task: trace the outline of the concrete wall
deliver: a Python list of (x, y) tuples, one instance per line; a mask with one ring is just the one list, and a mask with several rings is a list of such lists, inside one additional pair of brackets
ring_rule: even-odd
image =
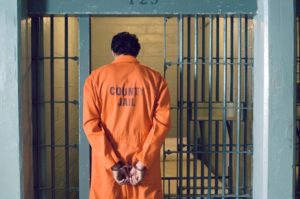
[(1, 1), (0, 4), (0, 26), (5, 28), (0, 31), (0, 44), (1, 48), (0, 55), (0, 78), (1, 82), (0, 87), (0, 134), (1, 138), (0, 143), (2, 150), (0, 150), (0, 156), (2, 160), (0, 167), (1, 176), (0, 180), (1, 188), (0, 187), (1, 197), (11, 199), (16, 198), (20, 198), (21, 194), (21, 181), (20, 177), (21, 171), (21, 166), (19, 131), (19, 117), (18, 80), (18, 54), (19, 56), (18, 48), (19, 34), (17, 22), (18, 18), (18, 12), (17, 8), (18, 2), (17, 0), (7, 2)]
[(0, 185), (0, 197), (8, 199), (32, 198), (32, 165), (31, 124), (31, 99), (30, 84), (31, 80), (30, 71), (30, 20), (27, 19), (27, 1), (14, 0), (12, 1), (0, 1), (0, 25), (2, 28), (0, 32), (0, 82), (0, 134), (1, 138), (0, 143), (1, 147), (0, 154), (1, 159), (0, 170)]
[(295, 64), (296, 59), (295, 28), (295, 0), (289, 0), (284, 1), (278, 0), (266, 1), (268, 0), (258, 0), (258, 13), (255, 17), (255, 27), (254, 31), (255, 37), (254, 97), (254, 106), (253, 135), (254, 139), (253, 172), (253, 198), (276, 199), (287, 199), (294, 198), (295, 192), (294, 188), (295, 168), (295, 117), (296, 113), (295, 104), (296, 69)]

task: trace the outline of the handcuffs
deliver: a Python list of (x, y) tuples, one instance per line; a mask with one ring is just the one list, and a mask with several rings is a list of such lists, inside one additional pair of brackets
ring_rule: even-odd
[(130, 174), (129, 173), (133, 166), (136, 170), (137, 170), (141, 172), (144, 172), (145, 169), (143, 169), (145, 168), (141, 169), (135, 166), (129, 165), (124, 164), (123, 162), (119, 161), (119, 162), (112, 166), (111, 169), (113, 171), (124, 171), (122, 172), (124, 173), (120, 172), (120, 175), (118, 175), (118, 180), (121, 180), (126, 178), (126, 176), (124, 172), (126, 172), (126, 174)]

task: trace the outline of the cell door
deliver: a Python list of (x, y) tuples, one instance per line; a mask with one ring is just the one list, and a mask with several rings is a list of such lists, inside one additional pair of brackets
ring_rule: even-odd
[(92, 70), (112, 61), (110, 50), (110, 42), (113, 35), (121, 31), (128, 31), (136, 34), (143, 45), (138, 60), (160, 72), (167, 81), (171, 94), (172, 110), (172, 127), (161, 151), (161, 166), (164, 198), (252, 198), (251, 178), (252, 174), (252, 108), (253, 24), (251, 15), (174, 15), (143, 17), (131, 16), (72, 17), (51, 15), (47, 17), (39, 16), (32, 17), (33, 81), (34, 129), (35, 179), (35, 198), (42, 199), (47, 198), (58, 199), (88, 198), (90, 174), (90, 149), (81, 127), (82, 119), (81, 103), (82, 87), (85, 79)]

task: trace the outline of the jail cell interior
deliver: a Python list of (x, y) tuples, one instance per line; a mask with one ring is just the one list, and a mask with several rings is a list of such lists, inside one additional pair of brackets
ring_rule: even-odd
[[(176, 159), (176, 176), (164, 176), (164, 186), (166, 195), (178, 194), (182, 197), (193, 195), (212, 198), (218, 197), (227, 198), (251, 197), (252, 123), (252, 72), (253, 62), (252, 49), (253, 37), (252, 33), (253, 27), (252, 20), (245, 16), (241, 17), (227, 16), (200, 16), (192, 17), (188, 16), (176, 18), (165, 18), (165, 38), (164, 75), (169, 83), (173, 101), (172, 104), (173, 116), (176, 121), (176, 136), (177, 140), (176, 147), (170, 149), (167, 141), (164, 147), (164, 153), (163, 170), (168, 171), (172, 166), (172, 155)], [(174, 34), (168, 24), (172, 24), (172, 20), (176, 27), (176, 49), (171, 39)], [(177, 77), (176, 83), (172, 83), (175, 77)], [(175, 186), (177, 190), (172, 190)]]
[[(251, 198), (252, 155), (253, 151), (252, 140), (252, 108), (253, 24), (251, 16), (211, 16), (194, 16), (136, 17), (91, 17), (91, 69), (93, 70), (113, 60), (110, 50), (110, 44), (112, 36), (121, 31), (128, 31), (136, 34), (142, 44), (142, 48), (138, 58), (140, 62), (158, 71), (166, 78), (171, 95), (172, 126), (161, 152), (161, 164), (164, 198), (182, 198), (195, 196), (203, 198)], [(78, 78), (78, 22), (76, 17), (51, 17), (33, 17), (33, 60), (35, 64), (33, 80), (33, 103), (36, 114), (34, 136), (35, 166), (35, 195), (37, 199), (50, 198), (78, 198), (78, 114)]]

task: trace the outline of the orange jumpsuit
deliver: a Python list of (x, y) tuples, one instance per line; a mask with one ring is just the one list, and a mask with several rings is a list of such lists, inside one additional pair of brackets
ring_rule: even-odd
[[(135, 57), (125, 55), (121, 55), (114, 60), (111, 64), (105, 65), (95, 70), (86, 80), (84, 87), (83, 112), (83, 127), (92, 149), (92, 168), (90, 194), (90, 199), (160, 199), (163, 197), (161, 180), (160, 165), (160, 150), (170, 126), (170, 97), (166, 82), (159, 73), (147, 67), (140, 64)], [(113, 180), (111, 167), (120, 160), (127, 164), (135, 165), (140, 160), (146, 167), (144, 180), (139, 184), (134, 186), (129, 184), (123, 185), (119, 185)]]

